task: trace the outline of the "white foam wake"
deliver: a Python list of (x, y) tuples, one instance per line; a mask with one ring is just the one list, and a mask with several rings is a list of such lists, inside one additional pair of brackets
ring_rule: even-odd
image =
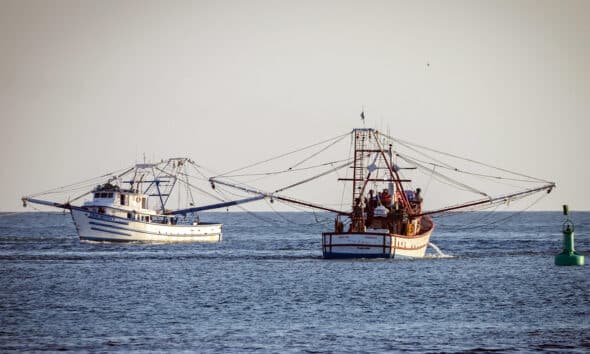
[(445, 254), (438, 246), (431, 242), (430, 241), (428, 245), (437, 252), (437, 255), (434, 255), (434, 257), (441, 258), (453, 258), (453, 256)]

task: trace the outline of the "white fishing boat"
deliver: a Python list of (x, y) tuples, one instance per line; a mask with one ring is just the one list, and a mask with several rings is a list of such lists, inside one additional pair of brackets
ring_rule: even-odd
[[(332, 212), (336, 214), (333, 230), (322, 233), (322, 253), (325, 258), (420, 258), (425, 256), (435, 225), (431, 216), (446, 214), (460, 210), (477, 210), (512, 203), (525, 197), (544, 191), (549, 192), (555, 187), (555, 183), (484, 164), (403, 141), (369, 128), (358, 128), (351, 131), (348, 159), (318, 162), (318, 156), (326, 154), (341, 142), (346, 140), (347, 134), (330, 139), (210, 178), (211, 184), (264, 197), (272, 202), (277, 201), (312, 209)], [(285, 194), (305, 184), (318, 181), (338, 173), (338, 179), (352, 186), (346, 194), (351, 196), (349, 204), (341, 202), (340, 209), (335, 208), (328, 202), (307, 201), (300, 197)], [(421, 170), (427, 178), (425, 182), (428, 186), (437, 182), (458, 189), (445, 195), (456, 197), (462, 197), (474, 193), (480, 198), (463, 200), (455, 203), (450, 199), (442, 201), (447, 204), (425, 211), (423, 207), (423, 194), (420, 188), (411, 187), (412, 180), (401, 175), (405, 171)], [(496, 187), (494, 195), (455, 179), (454, 174), (477, 178), (500, 183), (510, 191), (501, 192)], [(246, 180), (262, 182), (265, 178), (274, 178), (287, 177), (282, 179), (286, 185), (267, 183), (266, 187), (254, 186)], [(325, 184), (307, 195), (319, 196), (326, 194), (334, 196), (338, 192), (327, 192), (328, 188)], [(458, 167), (443, 161), (444, 157), (483, 168)], [(299, 156), (279, 168), (277, 160)], [(310, 174), (295, 180), (291, 175), (308, 171)], [(253, 170), (274, 163), (267, 171)], [(344, 171), (348, 177), (340, 177), (339, 171)], [(309, 155), (302, 157), (298, 155), (303, 152)], [(401, 151), (404, 146), (407, 151)], [(401, 149), (394, 149), (396, 145)]]
[[(201, 206), (195, 206), (192, 189), (197, 188), (190, 180), (189, 167), (198, 171), (198, 166), (188, 158), (171, 158), (157, 163), (140, 163), (122, 171), (105, 175), (106, 181), (66, 202), (58, 202), (40, 199), (40, 196), (79, 190), (95, 180), (91, 180), (22, 198), (24, 207), (29, 203), (55, 207), (70, 210), (80, 239), (92, 241), (185, 242), (218, 242), (222, 240), (222, 223), (200, 221), (196, 212), (231, 206), (260, 198), (250, 198), (246, 200), (228, 201), (199, 189), (220, 202)], [(165, 207), (169, 204), (171, 196), (175, 196), (179, 205), (183, 193), (172, 193), (184, 187), (187, 206), (172, 210)], [(74, 203), (89, 196), (90, 200), (78, 204)]]

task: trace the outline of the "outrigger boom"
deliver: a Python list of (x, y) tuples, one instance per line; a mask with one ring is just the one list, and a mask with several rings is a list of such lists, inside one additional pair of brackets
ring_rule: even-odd
[(439, 214), (455, 210), (463, 209), (475, 206), (488, 204), (492, 205), (498, 202), (508, 202), (517, 198), (523, 197), (545, 190), (549, 193), (556, 187), (555, 183), (551, 183), (541, 187), (520, 192), (497, 197), (493, 198), (484, 199), (468, 203), (460, 204), (436, 210), (427, 211), (413, 216), (421, 216)]
[(260, 200), (267, 196), (262, 195), (238, 200), (221, 203), (213, 204), (199, 207), (195, 207), (166, 212), (163, 214), (168, 215), (184, 215), (188, 213), (196, 212), (201, 211), (210, 210), (228, 207)]
[(70, 209), (73, 207), (68, 203), (60, 203), (48, 201), (37, 199), (26, 197), (22, 197), (21, 199), (23, 203), (23, 207), (26, 207), (28, 202), (35, 204), (43, 205), (65, 209)]
[(246, 202), (269, 198), (271, 201), (275, 199), (312, 208), (336, 213), (340, 215), (350, 215), (350, 212), (347, 212), (315, 204), (297, 200), (292, 198), (285, 197), (272, 193), (268, 193), (264, 192), (251, 188), (245, 187), (216, 179), (213, 177), (209, 179), (213, 188), (215, 184), (218, 184), (237, 189), (241, 190), (245, 192), (258, 195), (258, 197), (244, 199), (242, 200)]

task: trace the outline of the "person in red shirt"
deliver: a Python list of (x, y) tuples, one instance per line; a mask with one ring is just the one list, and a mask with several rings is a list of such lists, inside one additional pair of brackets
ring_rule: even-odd
[(381, 194), (381, 202), (383, 206), (389, 207), (391, 204), (392, 200), (392, 196), (389, 194), (387, 189), (384, 189), (382, 193)]

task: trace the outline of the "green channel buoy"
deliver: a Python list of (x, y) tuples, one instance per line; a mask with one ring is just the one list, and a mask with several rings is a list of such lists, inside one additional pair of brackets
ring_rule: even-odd
[(573, 222), (568, 217), (569, 213), (569, 209), (567, 205), (563, 205), (563, 212), (566, 217), (566, 221), (562, 224), (563, 242), (564, 246), (563, 251), (559, 254), (555, 256), (555, 265), (562, 266), (584, 266), (584, 256), (575, 252), (574, 245), (574, 233), (575, 227)]

